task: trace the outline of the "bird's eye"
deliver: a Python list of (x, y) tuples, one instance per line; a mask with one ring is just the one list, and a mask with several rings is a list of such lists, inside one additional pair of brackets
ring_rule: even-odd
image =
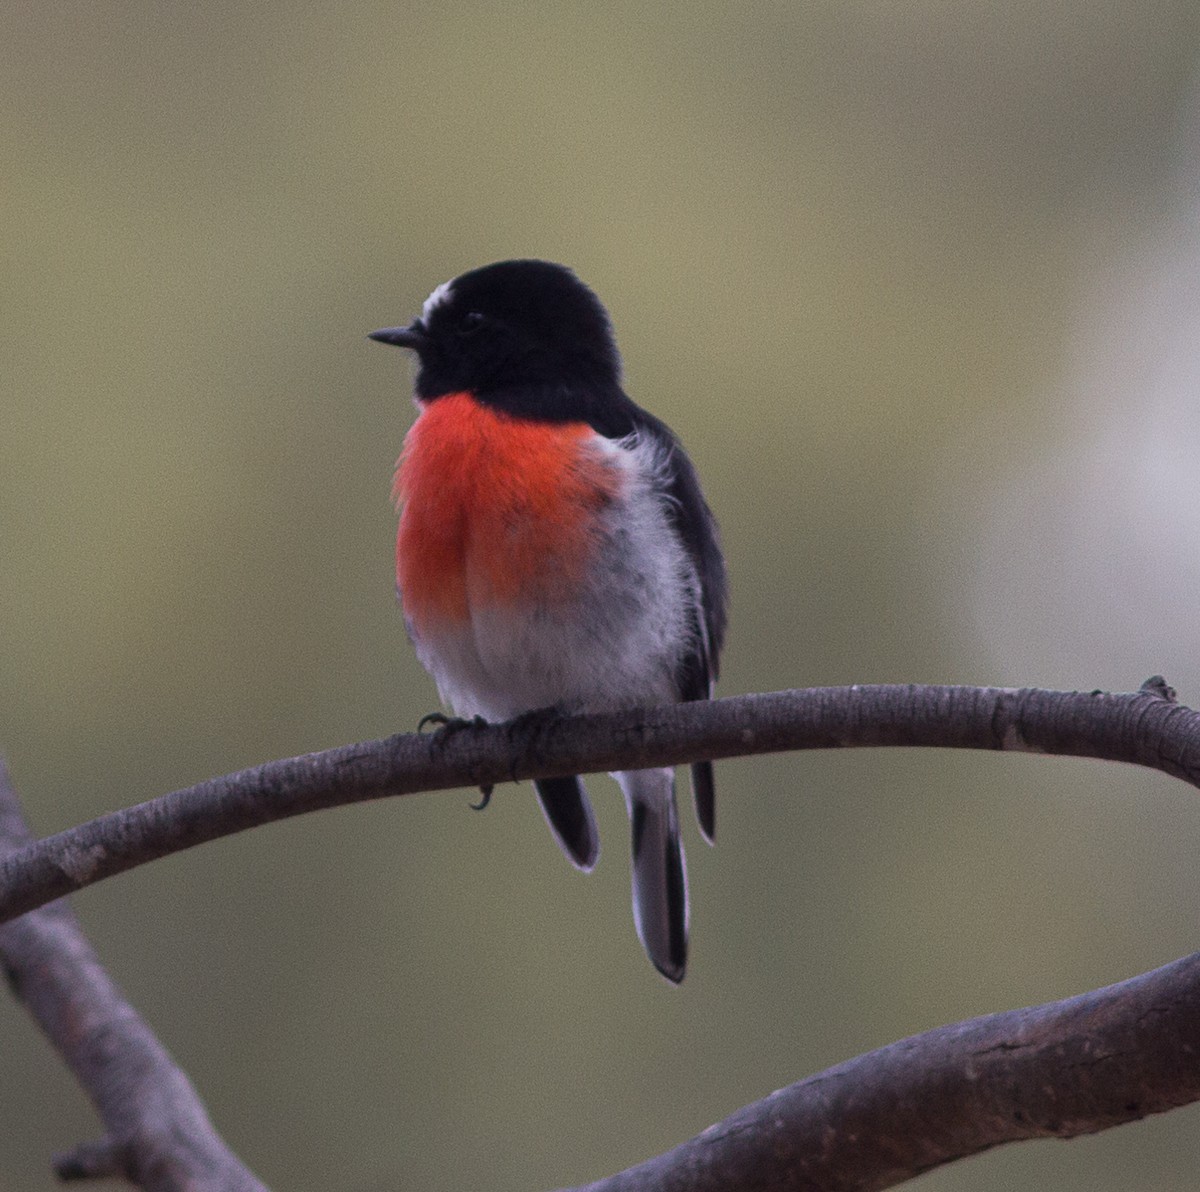
[(485, 318), (483, 314), (477, 311), (468, 311), (459, 318), (455, 328), (458, 334), (465, 336), (470, 335), (479, 330), (485, 322)]

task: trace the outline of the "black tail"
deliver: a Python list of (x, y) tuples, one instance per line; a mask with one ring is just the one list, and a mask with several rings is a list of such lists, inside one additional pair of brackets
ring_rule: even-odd
[(586, 872), (593, 868), (599, 856), (600, 846), (598, 830), (591, 806), (579, 776), (536, 780), (534, 785), (548, 824), (559, 845), (574, 865)]
[(712, 761), (702, 761), (691, 764), (691, 781), (696, 813), (702, 834), (709, 844), (715, 843), (715, 785)]

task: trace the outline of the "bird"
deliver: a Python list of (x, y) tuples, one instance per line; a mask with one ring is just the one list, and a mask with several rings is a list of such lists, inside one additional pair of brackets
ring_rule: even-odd
[[(729, 584), (716, 521), (703, 495), (696, 470), (673, 431), (626, 395), (613, 325), (604, 305), (570, 268), (540, 259), (495, 261), (435, 287), (411, 323), (370, 332), (369, 339), (411, 350), (417, 359), (412, 392), (418, 415), (405, 437), (392, 488), (399, 515), (396, 543), (396, 585), (408, 635), (444, 702), (461, 720), (497, 722), (545, 710), (561, 714), (594, 713), (712, 698), (726, 629)], [(686, 975), (689, 918), (687, 879), (672, 767), (617, 772), (632, 827), (632, 898), (636, 931), (654, 968), (675, 985)], [(553, 836), (574, 866), (589, 872), (601, 851), (596, 819), (580, 776), (536, 779), (535, 792)], [(691, 764), (692, 792), (701, 833), (709, 844), (715, 840), (715, 792), (711, 761)]]

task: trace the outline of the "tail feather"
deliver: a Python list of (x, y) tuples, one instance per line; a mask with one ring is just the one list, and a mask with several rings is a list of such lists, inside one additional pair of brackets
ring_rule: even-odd
[(592, 808), (579, 776), (536, 780), (534, 785), (547, 822), (555, 838), (564, 852), (574, 865), (585, 872), (593, 868), (598, 858), (600, 849), (599, 833)]
[(618, 773), (614, 775), (624, 791), (632, 825), (632, 889), (634, 917), (638, 935), (652, 963), (664, 977), (677, 984), (685, 977), (687, 952), (688, 904), (686, 870), (674, 793), (674, 773), (671, 768)]
[(696, 812), (702, 834), (709, 844), (715, 843), (715, 785), (712, 761), (702, 761), (691, 764), (691, 783)]

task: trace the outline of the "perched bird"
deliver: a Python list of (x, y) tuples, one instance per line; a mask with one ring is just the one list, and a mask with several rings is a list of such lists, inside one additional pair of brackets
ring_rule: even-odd
[[(727, 581), (715, 523), (690, 462), (672, 431), (625, 395), (613, 330), (602, 302), (568, 268), (539, 260), (509, 260), (481, 267), (436, 287), (410, 325), (376, 331), (369, 338), (416, 352), (415, 403), (420, 414), (406, 437), (392, 494), (401, 508), (396, 551), (397, 588), (410, 638), (445, 703), (459, 716), (499, 721), (539, 709), (597, 712), (711, 697), (726, 623)], [(673, 983), (684, 978), (689, 906), (672, 768), (616, 772), (631, 817), (633, 908), (638, 934), (654, 966)], [(590, 871), (600, 854), (596, 821), (579, 777), (537, 780), (535, 788), (551, 832), (574, 865)], [(716, 825), (712, 763), (692, 765), (692, 787), (702, 833), (711, 843)]]

